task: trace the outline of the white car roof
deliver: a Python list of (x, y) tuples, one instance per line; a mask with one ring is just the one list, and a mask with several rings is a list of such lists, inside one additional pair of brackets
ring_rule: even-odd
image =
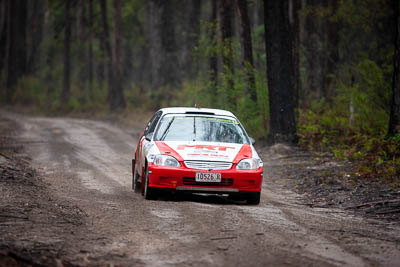
[(197, 113), (201, 114), (205, 114), (209, 113), (214, 115), (223, 116), (227, 116), (237, 118), (234, 114), (229, 111), (219, 109), (203, 108), (183, 107), (169, 107), (167, 108), (163, 108), (159, 110), (163, 112), (163, 114), (183, 114), (188, 113), (193, 114)]

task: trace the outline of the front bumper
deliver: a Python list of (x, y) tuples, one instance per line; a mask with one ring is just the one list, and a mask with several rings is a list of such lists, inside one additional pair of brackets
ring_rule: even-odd
[[(164, 189), (168, 189), (180, 191), (193, 192), (216, 193), (225, 193), (227, 194), (243, 192), (261, 192), (262, 180), (263, 167), (255, 170), (236, 170), (234, 165), (230, 170), (214, 170), (210, 171), (197, 169), (191, 169), (184, 167), (168, 167), (149, 164), (148, 168), (149, 170), (149, 186), (153, 188)], [(197, 172), (206, 172), (221, 173), (221, 182), (217, 183), (205, 182), (196, 182), (195, 177)]]

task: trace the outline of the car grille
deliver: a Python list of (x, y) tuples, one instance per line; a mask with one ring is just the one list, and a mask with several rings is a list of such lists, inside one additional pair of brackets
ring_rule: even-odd
[(226, 170), (231, 168), (232, 164), (231, 162), (227, 162), (209, 161), (184, 161), (185, 164), (187, 168), (195, 169), (214, 170)]
[(221, 182), (196, 182), (194, 177), (183, 177), (183, 184), (186, 185), (206, 186), (232, 186), (233, 184), (233, 179), (231, 178), (223, 178), (222, 177)]

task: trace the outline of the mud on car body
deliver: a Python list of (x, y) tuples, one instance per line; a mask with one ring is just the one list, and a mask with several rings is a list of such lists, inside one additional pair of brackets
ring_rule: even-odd
[(141, 192), (146, 199), (155, 199), (160, 191), (165, 190), (180, 192), (220, 194), (227, 194), (233, 197), (247, 200), (247, 204), (259, 204), (263, 174), (263, 163), (254, 148), (252, 142), (236, 117), (229, 111), (215, 109), (191, 108), (165, 108), (157, 111), (147, 125), (138, 141), (135, 157), (132, 161), (132, 188), (137, 192)]

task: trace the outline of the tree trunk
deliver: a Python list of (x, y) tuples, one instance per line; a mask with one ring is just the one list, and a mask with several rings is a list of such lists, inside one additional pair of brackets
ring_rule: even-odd
[(77, 0), (76, 5), (76, 35), (79, 41), (81, 41), (84, 39), (85, 35), (84, 29), (85, 13), (85, 4), (86, 0)]
[(264, 19), (263, 0), (253, 0), (249, 2), (249, 14), (250, 18), (251, 28), (255, 28), (263, 24), (264, 22), (263, 17)]
[(8, 16), (9, 12), (8, 5), (9, 0), (2, 0), (1, 3), (1, 18), (0, 31), (1, 29), (0, 36), (0, 72), (2, 72), (3, 68), (3, 67), (7, 65), (7, 49), (8, 37), (7, 39), (8, 31)]
[[(226, 78), (228, 85), (228, 90), (233, 90), (234, 88), (233, 74), (234, 74), (233, 60), (232, 37), (233, 36), (232, 27), (231, 14), (232, 0), (218, 0), (218, 11), (219, 23), (221, 35), (221, 39), (223, 47), (223, 51), (222, 60), (224, 69), (226, 73)], [(236, 106), (231, 92), (227, 92), (227, 102), (232, 106)]]
[(293, 47), (293, 65), (294, 69), (293, 72), (294, 76), (293, 85), (293, 95), (294, 93), (293, 101), (296, 110), (299, 103), (299, 98), (301, 86), (300, 81), (300, 62), (299, 58), (300, 48), (300, 25), (298, 12), (301, 8), (301, 0), (289, 0), (289, 17)]
[(277, 1), (273, 0), (265, 0), (264, 10), (265, 14), (265, 31), (266, 41), (267, 63), (267, 73), (269, 94), (270, 116), (270, 135), (269, 137), (272, 142), (287, 142), (292, 143), (296, 142), (296, 127), (293, 97), (293, 82), (294, 78), (293, 69), (293, 55), (292, 38), (288, 32), (290, 32), (288, 0)]
[[(78, 41), (77, 43), (79, 47), (77, 53), (78, 61), (77, 67), (79, 70), (77, 76), (77, 82), (80, 90), (86, 92), (88, 90), (86, 86), (87, 78), (87, 71), (86, 62), (88, 61), (88, 57), (86, 49), (87, 34), (86, 19), (86, 6), (87, 0), (80, 0), (77, 2), (76, 23), (76, 34)], [(86, 97), (82, 99), (86, 101)]]
[(305, 23), (305, 36), (304, 45), (305, 49), (304, 52), (306, 61), (307, 77), (307, 83), (306, 88), (310, 88), (306, 95), (310, 95), (319, 100), (326, 97), (325, 82), (324, 80), (326, 71), (325, 68), (325, 56), (324, 43), (326, 32), (326, 30), (322, 21), (318, 14), (319, 9), (321, 9), (325, 0), (305, 0), (308, 2), (306, 6), (309, 11)]
[(18, 35), (18, 39), (17, 37), (18, 42), (17, 46), (18, 60), (18, 78), (19, 78), (25, 74), (26, 74), (27, 68), (27, 13), (27, 2), (23, 0), (16, 0), (19, 2), (18, 9), (18, 18), (14, 21), (17, 23)]
[(241, 35), (241, 40), (243, 52), (243, 67), (245, 68), (247, 81), (247, 92), (254, 103), (257, 104), (257, 96), (255, 84), (254, 68), (253, 57), (251, 33), (250, 23), (248, 15), (247, 0), (237, 0), (237, 12), (240, 19), (241, 32), (240, 37)]
[(116, 104), (120, 107), (125, 108), (125, 102), (123, 96), (123, 77), (122, 72), (123, 74), (122, 57), (123, 57), (122, 52), (123, 33), (122, 31), (123, 27), (122, 14), (122, 7), (123, 3), (122, 0), (114, 0), (113, 5), (114, 3), (114, 50), (113, 65), (113, 69), (115, 74), (114, 77), (114, 87), (116, 91)]
[(38, 62), (41, 57), (41, 50), (39, 49), (43, 38), (44, 19), (45, 13), (44, 2), (39, 0), (28, 2), (33, 6), (30, 8), (31, 16), (29, 25), (30, 29), (29, 33), (30, 37), (30, 46), (27, 65), (27, 73), (34, 73), (38, 67)]
[(113, 1), (114, 7), (114, 20), (113, 18), (114, 26), (114, 45), (113, 49), (114, 53), (113, 52), (114, 58), (113, 56), (114, 62), (113, 62), (116, 72), (116, 78), (121, 80), (122, 76), (121, 77), (122, 69), (122, 40), (123, 42), (122, 35), (122, 26), (123, 28), (122, 21), (122, 1), (120, 0), (115, 0)]
[(17, 63), (16, 56), (17, 58), (16, 45), (16, 34), (17, 32), (15, 28), (16, 27), (15, 18), (17, 15), (17, 1), (8, 0), (8, 18), (7, 27), (8, 25), (7, 34), (7, 39), (6, 37), (7, 43), (6, 48), (7, 52), (6, 57), (7, 66), (6, 79), (6, 88), (7, 86), (6, 95), (6, 99), (7, 103), (11, 103), (12, 101), (14, 91), (13, 88), (16, 83), (18, 79), (17, 70)]
[(390, 117), (388, 133), (388, 136), (394, 136), (400, 132), (400, 1), (394, 1), (395, 19), (395, 30), (396, 28), (395, 35), (394, 46), (395, 50), (393, 63), (394, 67), (393, 72), (392, 95)]
[(232, 29), (231, 12), (232, 0), (218, 0), (218, 12), (221, 35), (222, 40), (224, 48), (223, 63), (225, 68), (233, 74), (232, 46), (231, 42), (232, 35), (233, 37)]
[(152, 102), (155, 103), (155, 92), (158, 88), (162, 86), (162, 82), (160, 74), (160, 69), (161, 69), (163, 53), (161, 44), (162, 40), (161, 35), (161, 16), (163, 7), (158, 0), (148, 0), (149, 22), (150, 26), (148, 31), (150, 42), (150, 50), (151, 72), (151, 88), (150, 97)]
[[(152, 70), (152, 87), (153, 91), (156, 91), (163, 87), (167, 89), (162, 92), (167, 103), (172, 100), (173, 90), (179, 89), (180, 85), (180, 68), (177, 55), (177, 46), (175, 38), (174, 19), (174, 11), (171, 0), (151, 0), (149, 3), (151, 29), (150, 33), (151, 47), (150, 54), (151, 52)], [(155, 101), (153, 102), (156, 109), (160, 104)], [(155, 100), (154, 94), (151, 94), (154, 101)]]
[(197, 73), (198, 69), (197, 64), (194, 64), (193, 58), (193, 54), (194, 48), (199, 44), (197, 44), (200, 32), (200, 28), (201, 0), (187, 0), (182, 3), (185, 5), (184, 13), (184, 19), (179, 23), (183, 24), (184, 33), (182, 53), (181, 52), (182, 58), (182, 66), (184, 78), (193, 79)]
[[(213, 48), (209, 60), (209, 69), (211, 85), (211, 92), (214, 92), (216, 87), (218, 83), (218, 58)], [(216, 43), (215, 41), (217, 38), (216, 33), (217, 13), (217, 0), (212, 0), (212, 9), (210, 21), (212, 26), (209, 37), (213, 45), (217, 44)]]
[(104, 45), (105, 50), (107, 59), (108, 85), (108, 98), (109, 106), (111, 111), (115, 111), (121, 108), (125, 108), (125, 101), (123, 95), (122, 88), (120, 82), (116, 82), (115, 70), (113, 67), (113, 55), (111, 46), (110, 41), (110, 35), (108, 23), (107, 9), (106, 0), (100, 0), (102, 21), (103, 23), (103, 30), (102, 41)]
[(61, 99), (64, 104), (68, 101), (70, 93), (70, 77), (71, 63), (70, 58), (71, 58), (70, 54), (71, 36), (71, 17), (70, 12), (71, 14), (72, 1), (66, 1), (65, 4), (66, 4), (65, 8), (64, 21), (65, 25), (64, 34), (64, 69), (63, 90), (61, 95)]
[(89, 0), (89, 9), (88, 30), (88, 83), (89, 99), (93, 101), (93, 0)]
[[(328, 100), (332, 99), (335, 94), (334, 87), (335, 87), (333, 78), (336, 71), (337, 65), (339, 61), (339, 23), (328, 18), (327, 27), (327, 39), (328, 57), (326, 61), (326, 77), (324, 81), (325, 83), (324, 87), (326, 92), (326, 96)], [(330, 11), (329, 17), (331, 18), (335, 16), (339, 5), (338, 0), (332, 0), (328, 2)]]
[(27, 2), (23, 0), (8, 0), (8, 19), (7, 26), (8, 24), (7, 37), (7, 66), (6, 85), (7, 89), (6, 94), (6, 99), (9, 104), (11, 102), (14, 94), (14, 87), (17, 83), (19, 78), (23, 76), (26, 72), (26, 62), (27, 64), (26, 55), (26, 38), (27, 16)]
[[(164, 86), (171, 85), (173, 89), (180, 87), (180, 68), (178, 64), (177, 51), (177, 45), (175, 37), (174, 20), (174, 10), (171, 0), (163, 0), (162, 3), (163, 6), (161, 16), (161, 38), (162, 50), (164, 54), (162, 66), (161, 71), (161, 76), (163, 79), (162, 83)], [(171, 98), (173, 94), (167, 93), (167, 97)]]

